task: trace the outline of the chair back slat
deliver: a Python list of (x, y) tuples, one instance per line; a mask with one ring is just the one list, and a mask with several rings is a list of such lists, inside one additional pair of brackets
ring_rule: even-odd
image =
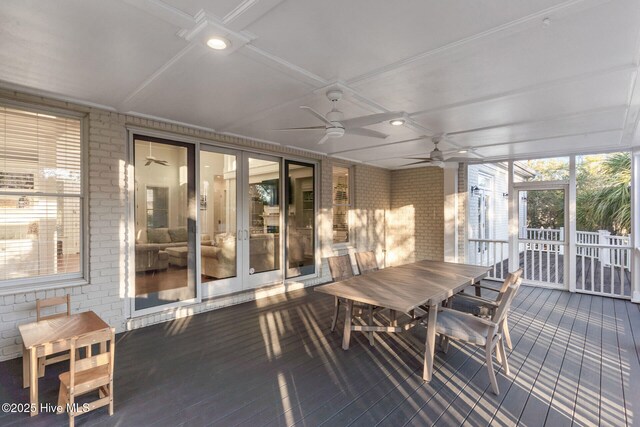
[(75, 370), (76, 374), (83, 371), (100, 366), (106, 365), (110, 363), (110, 352), (105, 352), (89, 357), (78, 360), (75, 363)]
[(360, 274), (364, 274), (368, 272), (375, 271), (379, 269), (375, 253), (372, 251), (368, 251), (366, 252), (359, 252), (355, 254), (357, 266)]
[[(112, 327), (100, 330), (79, 336), (72, 339), (70, 350), (70, 387), (73, 388), (75, 384), (75, 377), (80, 373), (89, 369), (101, 366), (107, 366), (107, 371), (110, 378), (113, 374), (113, 365), (114, 361), (115, 341), (114, 339), (115, 331)], [(93, 355), (91, 347), (95, 344), (101, 344), (107, 351)], [(76, 359), (77, 349), (85, 348), (85, 353), (87, 357), (80, 359)]]
[(519, 280), (523, 272), (522, 268), (508, 274), (503, 283), (499, 291), (498, 297), (496, 298), (496, 302), (500, 302), (504, 295), (504, 294), (509, 287), (510, 286), (515, 283)]
[[(40, 299), (36, 300), (36, 309), (37, 321), (52, 319), (71, 315), (70, 307), (70, 295), (68, 294), (61, 297), (56, 297), (44, 299)], [(56, 313), (49, 315), (43, 315), (43, 309), (57, 306), (66, 304), (66, 313)]]
[(100, 330), (79, 336), (75, 338), (75, 344), (76, 348), (82, 348), (86, 346), (108, 341), (112, 338), (112, 332), (111, 328), (106, 328)]
[(500, 326), (500, 330), (503, 325), (503, 321), (508, 314), (511, 304), (522, 282), (522, 278), (519, 278), (506, 289), (499, 304), (492, 317), (492, 321)]
[(330, 257), (327, 259), (330, 271), (333, 281), (339, 281), (347, 279), (354, 276), (353, 270), (350, 258), (348, 254), (344, 255)]

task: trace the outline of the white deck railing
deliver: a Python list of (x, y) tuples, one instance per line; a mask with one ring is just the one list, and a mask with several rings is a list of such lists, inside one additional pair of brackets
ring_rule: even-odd
[(508, 271), (509, 244), (507, 240), (475, 239), (468, 239), (469, 245), (470, 264), (492, 267), (487, 278), (504, 280), (505, 275), (505, 271)]
[[(625, 282), (625, 276), (631, 269), (631, 236), (614, 236), (604, 229), (597, 232), (578, 231), (575, 238), (578, 267), (576, 273), (576, 286), (578, 290), (592, 293), (628, 297)], [(563, 275), (562, 256), (565, 251), (565, 245), (560, 243), (565, 239), (565, 229), (541, 229), (525, 228), (520, 231), (520, 243), (521, 263), (524, 270), (524, 279), (552, 284), (561, 284)], [(502, 280), (508, 270), (509, 244), (507, 240), (485, 239), (468, 239), (469, 244), (468, 251), (470, 263), (490, 267), (489, 278)]]

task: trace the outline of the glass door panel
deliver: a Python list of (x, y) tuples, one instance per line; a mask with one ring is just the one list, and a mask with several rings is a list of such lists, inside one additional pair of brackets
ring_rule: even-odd
[(315, 273), (315, 239), (315, 207), (314, 184), (314, 165), (290, 161), (285, 161), (285, 209), (286, 243), (285, 247), (286, 259), (286, 277), (291, 278)]
[(134, 310), (141, 310), (196, 298), (195, 263), (195, 232), (196, 228), (195, 207), (195, 151), (193, 145), (136, 136), (134, 142), (135, 191), (134, 197), (135, 208), (135, 287)]
[(246, 180), (245, 190), (246, 194), (245, 225), (243, 232), (244, 251), (246, 255), (244, 265), (245, 272), (248, 276), (245, 284), (245, 288), (252, 288), (278, 280), (282, 278), (280, 229), (281, 223), (281, 168), (279, 159), (251, 154), (245, 154), (245, 160), (246, 170), (245, 174)]
[(522, 279), (528, 282), (547, 286), (562, 287), (566, 284), (567, 255), (566, 220), (567, 192), (565, 188), (540, 188), (533, 185), (529, 187), (519, 187), (518, 196), (518, 235), (520, 255), (520, 267), (524, 270)]
[(241, 279), (238, 273), (240, 267), (238, 246), (238, 204), (237, 189), (238, 185), (237, 174), (238, 154), (232, 151), (204, 148), (200, 154), (200, 185), (199, 216), (201, 237), (200, 250), (200, 267), (201, 281), (203, 288), (203, 297), (210, 297), (242, 290)]

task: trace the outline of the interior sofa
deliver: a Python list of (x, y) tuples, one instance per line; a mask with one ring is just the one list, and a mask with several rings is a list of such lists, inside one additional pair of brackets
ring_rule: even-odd
[[(219, 279), (222, 278), (231, 277), (237, 275), (235, 259), (236, 245), (236, 239), (234, 235), (227, 233), (216, 234), (213, 241), (213, 245), (201, 247), (201, 274)], [(253, 268), (256, 273), (276, 269), (279, 265), (279, 251), (276, 250), (279, 244), (279, 234), (275, 233), (259, 233), (250, 235), (250, 268)]]
[[(136, 272), (141, 272), (167, 269), (169, 262), (169, 257), (165, 250), (171, 247), (183, 247), (187, 245), (188, 235), (186, 227), (177, 227), (175, 228), (156, 228), (142, 229), (137, 231), (135, 246)], [(210, 235), (204, 233), (201, 238), (201, 245), (211, 245)]]

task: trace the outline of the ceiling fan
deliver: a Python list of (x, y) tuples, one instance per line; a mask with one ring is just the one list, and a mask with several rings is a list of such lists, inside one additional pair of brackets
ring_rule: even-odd
[(152, 155), (152, 146), (150, 142), (149, 147), (149, 154), (146, 158), (147, 162), (146, 160), (145, 166), (149, 166), (153, 163), (164, 166), (170, 166), (170, 164), (165, 160), (158, 159)]
[(301, 127), (277, 129), (279, 131), (296, 131), (303, 130), (311, 131), (322, 130), (326, 133), (318, 142), (318, 144), (323, 144), (330, 138), (339, 138), (346, 134), (365, 136), (384, 139), (389, 136), (383, 133), (369, 129), (363, 127), (394, 119), (402, 117), (403, 113), (398, 112), (380, 113), (357, 117), (349, 119), (344, 119), (344, 115), (336, 106), (337, 102), (341, 99), (343, 94), (341, 90), (333, 89), (326, 92), (328, 99), (333, 103), (333, 107), (325, 116), (319, 113), (310, 107), (306, 106), (299, 107), (308, 112), (325, 124), (321, 126)]
[(429, 157), (408, 158), (408, 160), (420, 160), (403, 166), (408, 166), (420, 164), (424, 164), (429, 165), (442, 167), (445, 162), (469, 162), (469, 157), (450, 157), (446, 159), (444, 157), (444, 153), (438, 148), (438, 144), (442, 141), (442, 138), (446, 135), (442, 134), (443, 135), (434, 135), (431, 139), (434, 145), (434, 149), (430, 152)]

